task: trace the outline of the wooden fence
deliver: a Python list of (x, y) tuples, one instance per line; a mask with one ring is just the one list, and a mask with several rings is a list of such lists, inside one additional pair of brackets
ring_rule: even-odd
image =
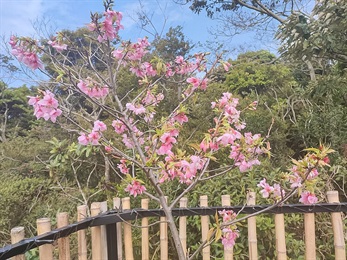
[[(93, 202), (88, 210), (87, 205), (78, 206), (77, 211), (77, 223), (68, 224), (68, 213), (57, 213), (57, 229), (51, 232), (51, 220), (47, 218), (37, 219), (37, 230), (38, 236), (24, 240), (24, 227), (13, 228), (11, 232), (12, 245), (0, 249), (0, 259), (6, 259), (21, 260), (25, 258), (23, 253), (34, 248), (39, 247), (40, 260), (54, 260), (54, 247), (57, 248), (59, 260), (71, 260), (69, 235), (77, 232), (78, 250), (78, 260), (85, 260), (90, 259), (96, 260), (119, 259), (134, 259), (131, 221), (141, 219), (142, 259), (151, 259), (149, 247), (149, 217), (160, 217), (160, 259), (164, 260), (169, 259), (168, 234), (168, 228), (163, 211), (158, 209), (148, 211), (149, 199), (141, 199), (141, 209), (131, 209), (130, 198), (114, 198), (113, 203), (114, 210), (107, 211), (107, 202)], [(346, 260), (346, 245), (342, 212), (347, 212), (347, 203), (340, 203), (337, 191), (331, 191), (327, 193), (328, 203), (312, 205), (283, 205), (272, 208), (265, 213), (275, 213), (276, 256), (278, 260), (287, 259), (287, 253), (285, 239), (284, 213), (304, 213), (304, 227), (305, 259), (316, 259), (315, 228), (315, 214), (321, 212), (330, 212), (334, 236), (333, 240), (335, 251), (335, 260)], [(187, 252), (187, 217), (192, 216), (201, 216), (201, 237), (202, 241), (206, 240), (210, 226), (209, 216), (214, 215), (218, 210), (230, 209), (243, 214), (251, 214), (262, 211), (269, 205), (255, 205), (255, 193), (251, 192), (248, 197), (247, 206), (230, 207), (230, 195), (223, 195), (221, 199), (222, 207), (209, 207), (207, 196), (200, 196), (200, 207), (194, 208), (187, 208), (187, 198), (180, 199), (180, 208), (173, 210), (173, 215), (179, 217), (179, 233), (182, 245)], [(256, 226), (256, 215), (247, 219), (249, 259), (253, 260), (258, 259), (258, 254)], [(210, 259), (210, 245), (207, 245), (200, 254), (199, 259)], [(233, 259), (233, 249), (224, 249), (224, 259)], [(91, 235), (87, 236), (88, 227)]]

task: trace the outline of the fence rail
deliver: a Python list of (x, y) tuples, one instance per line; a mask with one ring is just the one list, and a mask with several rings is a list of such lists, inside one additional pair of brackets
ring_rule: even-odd
[[(79, 250), (79, 260), (87, 259), (87, 252), (85, 230), (91, 227), (92, 239), (92, 259), (123, 259), (121, 232), (123, 232), (124, 244), (129, 249), (125, 251), (125, 259), (133, 259), (132, 253), (131, 226), (124, 224), (122, 229), (120, 224), (130, 221), (142, 219), (142, 226), (148, 226), (148, 217), (157, 217), (164, 221), (165, 215), (163, 209), (145, 209), (148, 205), (148, 199), (142, 200), (142, 208), (130, 209), (130, 198), (123, 198), (122, 209), (115, 209), (107, 211), (107, 206), (106, 202), (91, 203), (91, 217), (87, 217), (87, 206), (78, 206), (78, 222), (68, 225), (66, 213), (58, 214), (58, 228), (50, 232), (49, 219), (39, 219), (37, 223), (39, 235), (28, 239), (19, 240), (24, 237), (24, 228), (18, 227), (13, 229), (12, 245), (0, 248), (0, 260), (18, 256), (13, 259), (23, 259), (23, 253), (40, 246), (40, 255), (46, 255), (44, 260), (49, 260), (53, 250), (51, 244), (58, 240), (60, 259), (70, 259), (69, 252), (69, 241), (63, 239), (74, 233), (78, 232)], [(228, 200), (221, 201), (224, 206), (214, 207), (208, 207), (207, 202), (201, 207), (186, 208), (186, 198), (181, 199), (181, 208), (172, 209), (173, 216), (180, 218), (180, 231), (185, 231), (186, 226), (185, 218), (191, 216), (214, 216), (216, 212), (224, 209), (233, 211), (242, 214), (254, 214), (268, 209), (264, 214), (276, 214), (275, 220), (276, 230), (276, 242), (278, 259), (286, 259), (286, 253), (284, 235), (284, 225), (283, 214), (294, 213), (300, 213), (304, 214), (306, 238), (310, 238), (305, 242), (309, 256), (305, 259), (312, 259), (316, 247), (312, 242), (312, 234), (314, 237), (314, 213), (331, 213), (334, 232), (336, 260), (346, 259), (344, 235), (344, 229), (340, 212), (347, 212), (347, 203), (339, 203), (336, 191), (330, 202), (312, 205), (295, 204), (289, 205), (279, 205), (269, 209), (271, 205), (229, 206)], [(250, 259), (257, 259), (255, 223), (248, 219), (248, 230)], [(160, 259), (167, 259), (167, 224), (163, 223), (160, 228), (161, 236), (161, 252), (164, 252)], [(120, 208), (121, 204), (119, 198), (114, 198), (115, 207)], [(180, 232), (182, 243), (185, 249), (185, 232)], [(148, 242), (148, 238), (143, 239), (148, 230), (143, 228), (142, 239)], [(142, 248), (144, 254), (148, 256), (148, 251), (143, 243)], [(202, 254), (209, 257), (209, 251), (205, 250)], [(226, 255), (230, 254), (232, 260), (232, 252), (225, 252)], [(42, 225), (47, 225), (43, 230)], [(59, 225), (59, 218), (62, 219)], [(206, 222), (201, 224), (206, 226)]]

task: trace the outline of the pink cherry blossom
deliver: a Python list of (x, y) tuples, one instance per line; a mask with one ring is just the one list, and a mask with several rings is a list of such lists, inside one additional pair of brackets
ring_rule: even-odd
[(186, 80), (187, 82), (192, 84), (194, 88), (198, 88), (200, 84), (200, 80), (199, 79), (194, 77), (191, 77)]
[(162, 144), (160, 148), (157, 151), (158, 154), (161, 155), (167, 154), (168, 155), (172, 154), (171, 150), (173, 146), (174, 143), (176, 143), (176, 139), (172, 136), (175, 136), (175, 133), (165, 132), (160, 138), (160, 140)]
[(222, 64), (225, 71), (229, 71), (229, 69), (231, 66), (232, 65), (228, 62), (223, 62)]
[(235, 140), (240, 139), (242, 135), (241, 134), (241, 133), (233, 129), (230, 129), (230, 132), (225, 133), (217, 139), (217, 142), (224, 146), (226, 146), (230, 144), (233, 144)]
[(78, 140), (79, 144), (83, 145), (87, 145), (89, 144), (89, 140), (88, 136), (84, 133), (82, 132), (78, 138)]
[(185, 114), (184, 112), (179, 112), (181, 113), (176, 114), (173, 119), (178, 122), (178, 123), (182, 125), (183, 123), (188, 122), (188, 118)]
[(158, 155), (163, 155), (165, 154), (169, 155), (173, 153), (172, 152), (171, 150), (173, 146), (171, 143), (166, 143), (168, 144), (162, 144), (158, 150), (157, 151)]
[(112, 52), (112, 54), (115, 58), (119, 60), (123, 58), (124, 56), (123, 49), (116, 49), (116, 50)]
[(57, 42), (59, 41), (53, 40), (54, 41), (49, 40), (51, 41), (46, 42), (59, 52), (64, 51), (62, 50), (67, 50), (67, 45), (62, 43)]
[(205, 140), (203, 140), (200, 144), (200, 149), (205, 152), (209, 149), (209, 142)]
[(308, 191), (303, 191), (301, 194), (301, 199), (300, 197), (299, 202), (303, 203), (304, 204), (314, 204), (318, 202), (318, 199), (315, 194)]
[(183, 56), (177, 56), (175, 60), (175, 61), (177, 64), (181, 64), (185, 61), (184, 60)]
[(289, 187), (294, 188), (301, 187), (302, 185), (302, 179), (297, 172), (295, 172), (289, 176), (289, 180), (291, 184), (291, 186)]
[(222, 216), (224, 224), (225, 223), (231, 221), (235, 219), (236, 219), (237, 216), (235, 212), (231, 210), (227, 210), (223, 209), (222, 211), (218, 211), (219, 215)]
[(11, 53), (21, 62), (23, 63), (30, 68), (34, 70), (39, 68), (43, 70), (43, 65), (40, 59), (37, 54), (37, 53), (39, 49), (36, 42), (32, 40), (23, 39), (19, 39), (15, 36), (11, 36), (9, 44), (10, 44), (12, 49)]
[(107, 130), (107, 126), (101, 121), (98, 120), (94, 122), (94, 124), (93, 131), (97, 132), (98, 131), (102, 132), (106, 130)]
[(146, 113), (146, 110), (144, 106), (140, 104), (135, 105), (131, 103), (127, 103), (126, 106), (126, 108), (130, 110), (131, 111), (132, 111), (137, 115), (143, 114)]
[(109, 90), (107, 86), (102, 86), (96, 82), (95, 82), (89, 78), (88, 78), (84, 80), (80, 80), (77, 86), (81, 91), (87, 95), (92, 98), (104, 98), (109, 92)]
[(103, 15), (105, 19), (101, 22), (97, 23), (94, 21), (91, 23), (87, 25), (88, 29), (91, 31), (97, 31), (97, 28), (99, 33), (98, 37), (98, 42), (103, 42), (108, 40), (111, 41), (117, 38), (118, 36), (118, 31), (124, 27), (121, 25), (122, 13), (111, 10), (107, 10)]
[(15, 35), (11, 35), (10, 38), (10, 39), (9, 43), (12, 48), (13, 48), (17, 45), (18, 41), (18, 39)]
[(50, 119), (54, 124), (56, 121), (57, 117), (61, 115), (62, 113), (63, 112), (59, 109), (52, 109), (49, 114), (50, 115), (48, 119), (46, 120)]
[(208, 79), (206, 78), (205, 78), (201, 81), (200, 85), (200, 89), (202, 90), (206, 90), (207, 88)]
[(117, 168), (119, 168), (120, 172), (124, 174), (128, 174), (129, 172), (129, 170), (126, 164), (126, 160), (122, 159), (121, 161), (120, 159), (120, 164), (117, 164)]
[(130, 139), (129, 138), (127, 134), (123, 134), (122, 137), (123, 137), (122, 141), (124, 145), (128, 148), (130, 148), (130, 149), (134, 147), (134, 144), (132, 140)]
[(154, 112), (153, 112), (146, 114), (144, 117), (144, 121), (147, 122), (151, 122), (153, 120), (154, 116), (156, 113)]
[(113, 149), (112, 148), (111, 146), (107, 146), (107, 144), (104, 148), (107, 153), (111, 153)]
[(318, 170), (315, 168), (311, 170), (307, 177), (307, 180), (311, 180), (315, 178), (319, 175)]
[(125, 124), (120, 120), (115, 120), (112, 122), (112, 126), (113, 126), (116, 133), (121, 134), (125, 132), (126, 128)]
[(34, 106), (38, 103), (38, 100), (39, 102), (41, 98), (38, 96), (34, 97), (30, 96), (28, 97), (29, 99), (28, 104)]
[(224, 247), (228, 248), (232, 248), (235, 244), (236, 239), (240, 236), (239, 235), (238, 231), (230, 229), (231, 228), (224, 228), (222, 231), (223, 235), (221, 239), (224, 246)]
[(35, 115), (37, 119), (44, 118), (47, 122), (47, 120), (51, 120), (54, 124), (56, 121), (57, 117), (61, 115), (62, 111), (57, 107), (59, 106), (58, 102), (55, 98), (54, 94), (52, 93), (48, 90), (47, 90), (43, 92), (43, 98), (39, 97), (40, 96), (33, 97), (29, 97), (29, 99), (28, 103), (34, 107), (34, 115)]
[(34, 70), (39, 68), (42, 69), (43, 69), (43, 65), (37, 54), (33, 52), (25, 52), (23, 58), (22, 57), (21, 61), (30, 68)]
[(142, 185), (139, 181), (135, 180), (133, 180), (125, 189), (125, 191), (129, 192), (129, 194), (135, 197), (138, 195), (142, 194), (146, 190), (145, 186)]
[(280, 185), (276, 183), (276, 184), (273, 185), (273, 195), (275, 198), (279, 198), (280, 199), (284, 197), (285, 195), (285, 190), (282, 189)]
[(100, 136), (99, 132), (93, 131), (88, 135), (88, 138), (89, 142), (93, 145), (99, 145), (99, 140), (101, 136)]
[(263, 198), (268, 198), (270, 195), (274, 190), (274, 188), (267, 183), (265, 178), (256, 186), (263, 188), (260, 192), (262, 194)]

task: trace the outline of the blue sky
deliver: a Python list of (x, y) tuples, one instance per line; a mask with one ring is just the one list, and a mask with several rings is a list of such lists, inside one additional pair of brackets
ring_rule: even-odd
[[(47, 24), (46, 29), (42, 34), (53, 33), (62, 29), (67, 29), (74, 30), (90, 22), (90, 12), (103, 11), (103, 7), (102, 0), (0, 0), (0, 31), (2, 36), (8, 39), (11, 34), (15, 34), (19, 36), (30, 36), (35, 38), (37, 35), (35, 28), (39, 22)], [(181, 25), (186, 36), (195, 43), (199, 42), (203, 44), (209, 41), (214, 42), (222, 40), (220, 39), (216, 40), (211, 34), (209, 30), (213, 30), (213, 27), (218, 26), (217, 22), (206, 17), (204, 13), (198, 15), (193, 13), (187, 5), (182, 6), (177, 4), (172, 0), (115, 0), (114, 10), (120, 11), (124, 14), (123, 23), (125, 29), (119, 32), (123, 39), (128, 40), (136, 40), (141, 37), (148, 35), (148, 33), (140, 29), (136, 19), (136, 12), (140, 10), (146, 10), (152, 17), (152, 19), (158, 31), (162, 29), (165, 21), (164, 33), (172, 26)], [(253, 43), (247, 35), (242, 36), (234, 37), (232, 41), (227, 42), (229, 48), (233, 46), (242, 45), (248, 43)], [(46, 26), (37, 26), (43, 28)]]
[[(18, 35), (26, 35), (35, 36), (35, 31), (33, 27), (33, 23), (38, 20), (43, 20), (48, 21), (51, 27), (59, 29), (75, 29), (89, 22), (90, 15), (90, 11), (103, 11), (102, 0), (5, 0), (0, 0), (1, 6), (1, 33), (7, 35), (14, 33)], [(195, 41), (204, 41), (209, 38), (208, 28), (216, 23), (202, 15), (197, 15), (191, 12), (187, 6), (181, 6), (174, 3), (173, 0), (141, 0), (143, 9), (153, 14), (153, 19), (159, 30), (162, 27), (165, 19), (162, 17), (165, 15), (167, 19), (166, 31), (171, 26), (182, 25), (186, 34)], [(126, 38), (131, 38), (142, 37), (147, 34), (140, 30), (133, 18), (136, 18), (136, 11), (141, 9), (139, 0), (115, 0), (115, 10), (120, 11), (124, 14), (124, 18), (123, 22), (125, 29), (121, 34)]]

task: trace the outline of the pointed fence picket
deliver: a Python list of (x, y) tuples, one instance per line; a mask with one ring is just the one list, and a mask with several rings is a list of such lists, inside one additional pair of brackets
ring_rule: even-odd
[[(149, 199), (142, 199), (141, 204), (142, 209), (131, 209), (131, 203), (130, 198), (113, 198), (113, 211), (107, 212), (107, 202), (93, 202), (90, 207), (90, 217), (88, 217), (88, 208), (85, 204), (77, 208), (77, 223), (69, 224), (69, 217), (67, 213), (58, 213), (56, 221), (58, 229), (51, 232), (51, 220), (47, 218), (37, 219), (37, 231), (39, 236), (31, 239), (24, 239), (24, 227), (14, 227), (11, 231), (12, 245), (0, 249), (0, 259), (7, 259), (13, 256), (12, 260), (24, 260), (24, 251), (39, 246), (40, 259), (49, 260), (59, 254), (59, 260), (71, 260), (69, 234), (77, 233), (78, 260), (85, 260), (90, 258), (94, 260), (121, 259), (134, 260), (132, 220), (141, 218), (142, 260), (153, 259), (150, 255), (150, 228), (153, 217), (159, 217), (159, 241), (160, 259), (169, 259), (168, 234), (168, 228), (165, 217), (160, 210), (148, 210), (149, 204)], [(306, 248), (305, 255), (306, 260), (316, 259), (315, 228), (315, 212), (330, 212), (334, 236), (335, 260), (346, 260), (346, 243), (345, 239), (342, 212), (347, 212), (347, 203), (340, 203), (338, 193), (330, 190), (327, 194), (329, 204), (316, 205), (309, 208), (303, 205), (283, 205), (266, 213), (275, 213), (276, 256), (278, 260), (287, 259), (287, 252), (285, 238), (284, 213), (293, 212), (304, 213), (304, 239)], [(186, 198), (182, 198), (175, 214), (179, 216), (179, 234), (185, 253), (187, 253), (187, 228), (189, 234), (189, 226), (187, 227), (187, 217), (199, 214), (201, 225), (201, 237), (203, 241), (207, 239), (210, 226), (210, 217), (223, 208), (238, 210), (248, 214), (256, 212), (264, 208), (264, 206), (255, 205), (255, 192), (249, 192), (247, 196), (247, 206), (235, 207), (230, 207), (230, 195), (222, 195), (221, 200), (222, 207), (214, 208), (208, 206), (208, 196), (200, 196), (200, 208), (187, 208), (188, 202)], [(258, 259), (256, 215), (247, 219), (249, 259), (253, 260)], [(211, 259), (211, 245), (207, 243), (200, 254), (200, 259)], [(224, 259), (233, 259), (233, 248), (224, 250)], [(293, 210), (299, 208), (297, 212)], [(90, 232), (87, 231), (90, 226)]]

